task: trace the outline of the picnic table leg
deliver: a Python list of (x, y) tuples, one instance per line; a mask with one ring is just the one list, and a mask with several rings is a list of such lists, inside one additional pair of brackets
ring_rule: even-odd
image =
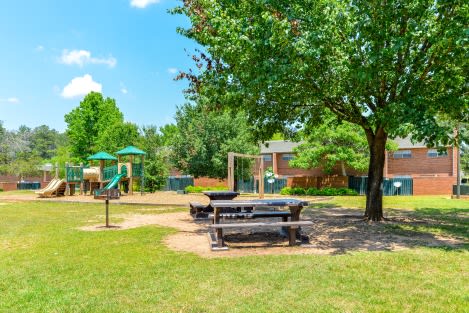
[[(218, 228), (217, 230), (216, 228), (217, 246), (218, 248), (222, 248), (224, 243), (223, 242), (223, 232), (222, 228)], [(220, 215), (221, 209), (219, 208), (214, 208), (214, 213), (213, 222), (214, 224), (218, 224), (220, 219)]]
[[(299, 221), (299, 219), (302, 208), (301, 206), (297, 206), (293, 207), (290, 207), (291, 215), (291, 221)], [(296, 244), (296, 240), (298, 228), (289, 227), (289, 245), (292, 246)]]

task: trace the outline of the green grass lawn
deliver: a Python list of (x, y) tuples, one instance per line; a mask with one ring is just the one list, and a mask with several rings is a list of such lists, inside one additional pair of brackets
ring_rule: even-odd
[(13, 190), (11, 191), (2, 191), (0, 192), (0, 196), (7, 195), (22, 195), (29, 194), (34, 195), (34, 190)]
[[(162, 244), (162, 239), (176, 230), (154, 226), (119, 231), (89, 232), (78, 230), (80, 226), (103, 222), (104, 205), (37, 202), (0, 203), (0, 312), (318, 312), (466, 312), (469, 305), (469, 253), (467, 249), (421, 248), (396, 252), (356, 252), (331, 256), (318, 255), (250, 256), (239, 258), (204, 259), (193, 254), (171, 251)], [(457, 208), (467, 223), (467, 202), (429, 197), (412, 199), (396, 198), (386, 200), (386, 207), (407, 208), (414, 210), (427, 209), (428, 216), (440, 217)], [(337, 198), (322, 204), (347, 207), (363, 205), (361, 197)], [(137, 211), (138, 206), (111, 205), (111, 214), (131, 213)]]

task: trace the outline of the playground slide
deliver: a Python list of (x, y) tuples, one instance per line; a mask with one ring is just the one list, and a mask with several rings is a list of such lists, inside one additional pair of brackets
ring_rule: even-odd
[(43, 188), (35, 191), (36, 194), (38, 194), (42, 193), (49, 188), (55, 184), (58, 180), (59, 179), (55, 178), (51, 180), (46, 187)]
[(113, 188), (117, 186), (118, 182), (124, 177), (127, 175), (125, 174), (116, 174), (111, 180), (104, 188), (104, 190), (108, 190)]
[(41, 196), (45, 193), (49, 192), (50, 190), (54, 190), (60, 181), (60, 179), (55, 179), (55, 180), (48, 184), (48, 186), (42, 190), (37, 192), (35, 192)]
[(51, 197), (53, 193), (57, 191), (64, 183), (65, 185), (65, 180), (61, 179), (62, 180), (58, 180), (52, 185), (50, 187), (45, 189), (42, 193), (38, 193), (40, 197)]

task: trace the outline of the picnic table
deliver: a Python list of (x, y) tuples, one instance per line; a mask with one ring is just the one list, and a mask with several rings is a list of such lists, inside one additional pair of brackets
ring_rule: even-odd
[[(225, 200), (231, 200), (238, 196), (241, 193), (232, 191), (224, 190), (219, 191), (203, 191), (203, 194), (208, 197), (210, 201)], [(208, 217), (208, 213), (214, 212), (214, 208), (210, 204), (206, 206), (201, 204), (197, 202), (190, 202), (190, 212), (197, 218), (203, 218)]]
[[(214, 200), (210, 201), (210, 206), (214, 208), (213, 224), (209, 227), (216, 230), (216, 249), (221, 249), (224, 247), (223, 242), (223, 228), (230, 228), (255, 227), (269, 227), (276, 226), (287, 227), (289, 240), (289, 245), (295, 245), (296, 241), (296, 231), (300, 225), (310, 225), (313, 223), (309, 221), (300, 221), (300, 215), (303, 207), (308, 206), (309, 202), (296, 199), (260, 199), (258, 200)], [(287, 207), (290, 211), (290, 221), (286, 221), (270, 223), (263, 222), (257, 223), (220, 223), (221, 215), (224, 208), (233, 208), (233, 207), (242, 209), (249, 208), (259, 209), (262, 208), (283, 208)]]

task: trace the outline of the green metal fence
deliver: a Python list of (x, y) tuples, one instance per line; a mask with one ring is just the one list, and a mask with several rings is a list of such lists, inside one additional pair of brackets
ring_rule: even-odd
[(169, 176), (167, 179), (165, 187), (163, 189), (167, 191), (174, 191), (183, 190), (188, 186), (194, 186), (194, 178), (191, 176)]
[[(413, 195), (413, 179), (409, 177), (397, 177), (395, 178), (384, 178), (383, 183), (383, 196), (402, 195)], [(349, 188), (355, 190), (361, 195), (365, 195), (368, 181), (368, 177), (349, 177)]]
[[(249, 179), (238, 179), (236, 182), (235, 191), (242, 193), (258, 193), (259, 189), (259, 183), (256, 179), (254, 187), (254, 178), (250, 177)], [(276, 194), (280, 193), (281, 189), (287, 186), (287, 178), (279, 178), (275, 179), (273, 183), (269, 183), (267, 178), (264, 178), (264, 193), (271, 193)]]
[(17, 183), (17, 190), (37, 190), (41, 188), (41, 183), (39, 182), (28, 182), (24, 181), (26, 182), (21, 182)]
[[(461, 184), (460, 187), (460, 195), (469, 195), (469, 185)], [(453, 185), (453, 195), (456, 195), (457, 193), (457, 185)]]

